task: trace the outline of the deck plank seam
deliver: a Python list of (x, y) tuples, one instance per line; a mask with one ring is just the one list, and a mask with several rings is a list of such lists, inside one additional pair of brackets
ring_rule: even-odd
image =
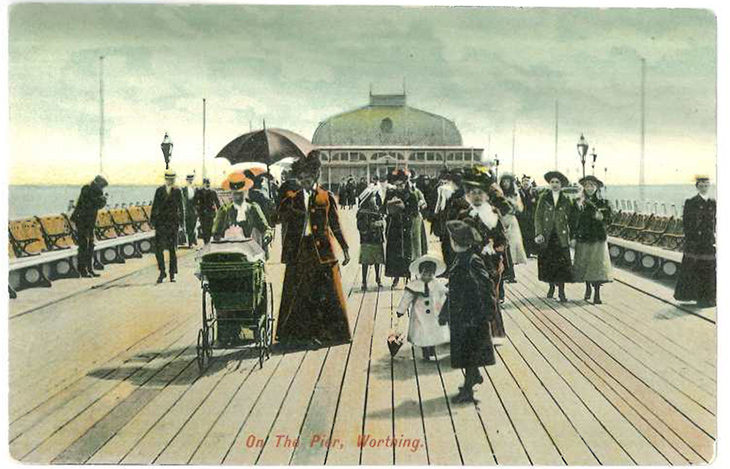
[[(661, 423), (664, 427), (684, 444), (688, 448), (699, 457), (704, 460), (704, 459), (696, 450), (692, 445), (687, 442), (683, 436), (682, 436), (660, 416), (659, 416), (648, 407), (644, 403), (637, 399), (638, 404)], [(620, 398), (631, 408), (652, 428), (671, 446), (678, 451), (677, 447), (665, 438), (667, 437), (650, 422), (643, 416), (642, 412), (629, 402), (623, 398)], [(576, 358), (591, 370), (596, 367), (602, 370), (606, 375), (611, 376), (611, 374), (600, 365), (594, 362), (589, 353), (588, 353), (578, 346), (574, 344), (592, 363), (587, 362), (583, 359), (579, 357)], [(571, 346), (561, 337), (551, 329), (551, 333), (563, 344), (564, 348), (572, 351)], [(633, 396), (633, 392), (625, 387), (622, 383), (614, 378), (617, 385), (627, 393)], [(565, 356), (563, 352), (545, 333), (541, 328), (536, 325), (536, 326), (555, 347)], [(615, 386), (598, 375), (597, 374), (598, 379), (605, 383), (610, 388), (615, 392)], [(543, 323), (542, 314), (535, 314), (534, 317), (541, 323), (550, 329), (550, 327)], [(534, 306), (528, 297), (524, 297), (527, 302), (531, 304), (533, 309), (539, 312), (539, 308)], [(609, 402), (613, 402), (608, 398), (604, 396)], [(560, 328), (553, 325), (558, 331)], [(617, 407), (616, 410), (623, 414)], [(572, 340), (569, 336), (567, 339)], [(541, 316), (540, 319), (536, 316)], [(535, 323), (531, 320), (530, 320), (533, 324)], [(577, 371), (584, 374), (579, 370)], [(602, 392), (596, 388), (602, 394)]]
[(413, 347), (411, 347), (412, 364), (413, 364), (417, 391), (418, 397), (418, 401), (422, 427), (424, 438), (424, 444), (426, 455), (427, 465), (431, 465), (430, 452), (429, 454), (428, 438), (426, 430), (425, 418), (423, 408), (423, 398), (422, 396), (419, 378), (415, 355), (415, 351)]
[(435, 361), (438, 373), (440, 383), (450, 420), (458, 453), (462, 467), (464, 464), (464, 459), (461, 448), (450, 404), (449, 399), (441, 369), (440, 362), (437, 351), (434, 351)]

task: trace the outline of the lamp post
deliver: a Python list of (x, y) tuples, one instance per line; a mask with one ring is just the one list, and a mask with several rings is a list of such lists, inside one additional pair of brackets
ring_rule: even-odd
[(162, 151), (166, 166), (166, 169), (169, 169), (169, 164), (172, 153), (173, 147), (174, 145), (167, 133), (165, 133), (163, 140), (160, 146)]
[(595, 177), (595, 164), (598, 156), (595, 150), (595, 146), (592, 150), (591, 156), (592, 158), (592, 173)]
[(582, 176), (585, 177), (585, 167), (586, 155), (589, 147), (588, 143), (585, 139), (583, 134), (581, 134), (580, 138), (577, 144), (577, 149), (580, 159), (582, 167)]
[(495, 179), (497, 179), (498, 181), (499, 175), (499, 167), (500, 161), (497, 154), (495, 154)]

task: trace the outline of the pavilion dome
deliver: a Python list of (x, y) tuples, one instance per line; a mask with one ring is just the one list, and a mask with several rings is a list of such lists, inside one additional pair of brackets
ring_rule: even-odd
[(359, 145), (376, 146), (462, 146), (462, 137), (454, 122), (444, 117), (408, 106), (405, 94), (375, 95), (370, 93), (370, 105), (332, 116), (321, 122), (314, 133), (312, 143), (319, 146), (355, 146)]

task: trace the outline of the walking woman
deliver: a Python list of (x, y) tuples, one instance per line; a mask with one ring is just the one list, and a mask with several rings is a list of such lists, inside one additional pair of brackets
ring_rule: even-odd
[(519, 193), (517, 190), (514, 176), (510, 174), (503, 174), (500, 178), (499, 184), (503, 194), (510, 206), (510, 212), (502, 216), (501, 219), (503, 225), (508, 239), (511, 257), (513, 265), (525, 264), (527, 261), (527, 256), (524, 247), (521, 231), (517, 217), (523, 212), (524, 206)]
[(360, 234), (360, 249), (359, 262), (362, 267), (362, 291), (367, 291), (367, 281), (369, 266), (373, 264), (376, 282), (378, 287), (382, 286), (380, 274), (380, 265), (385, 263), (384, 245), (384, 232), (385, 222), (380, 211), (378, 191), (374, 186), (360, 194), (359, 203), (359, 208), (356, 216), (357, 220), (357, 228)]
[(393, 279), (392, 288), (397, 287), (400, 278), (409, 279), (413, 252), (412, 246), (413, 234), (413, 225), (418, 213), (418, 200), (416, 196), (407, 186), (408, 176), (404, 170), (398, 169), (389, 176), (389, 182), (395, 187), (388, 190), (381, 210), (386, 216), (386, 259), (385, 275)]
[(573, 282), (585, 282), (586, 289), (584, 299), (588, 301), (594, 293), (593, 304), (602, 304), (600, 293), (601, 284), (612, 281), (611, 264), (607, 241), (606, 227), (611, 223), (611, 209), (608, 202), (601, 197), (600, 190), (603, 186), (602, 182), (594, 176), (590, 175), (583, 178), (578, 182), (584, 187), (574, 207), (573, 219), (575, 246), (575, 255), (573, 267)]
[(538, 280), (549, 283), (547, 298), (553, 298), (556, 285), (559, 289), (559, 302), (567, 302), (565, 291), (565, 283), (572, 282), (572, 266), (570, 248), (570, 242), (571, 234), (570, 227), (572, 204), (568, 197), (561, 192), (562, 187), (568, 184), (568, 178), (558, 171), (551, 171), (545, 174), (545, 179), (550, 185), (550, 189), (541, 195), (538, 201), (535, 216), (535, 241), (541, 251), (538, 257)]

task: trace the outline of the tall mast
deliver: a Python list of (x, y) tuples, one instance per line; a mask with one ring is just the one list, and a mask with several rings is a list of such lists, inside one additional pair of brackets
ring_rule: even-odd
[(555, 102), (555, 131), (554, 154), (554, 169), (558, 171), (558, 136), (559, 128), (558, 124), (559, 120), (559, 108), (558, 99)]
[(641, 57), (641, 101), (640, 105), (641, 125), (640, 130), (641, 134), (640, 139), (640, 159), (639, 182), (639, 195), (642, 202), (645, 200), (645, 124), (645, 59)]
[(207, 99), (203, 98), (203, 127), (202, 140), (203, 144), (202, 149), (202, 178), (206, 178), (205, 154), (206, 142), (206, 100)]
[(104, 116), (104, 82), (103, 80), (104, 76), (103, 72), (104, 72), (103, 64), (104, 56), (99, 56), (100, 72), (100, 118), (99, 141), (99, 174), (103, 174), (103, 160), (104, 138), (105, 127)]
[(515, 172), (515, 149), (516, 121), (514, 121), (513, 124), (512, 146), (512, 158), (511, 171), (514, 176)]

